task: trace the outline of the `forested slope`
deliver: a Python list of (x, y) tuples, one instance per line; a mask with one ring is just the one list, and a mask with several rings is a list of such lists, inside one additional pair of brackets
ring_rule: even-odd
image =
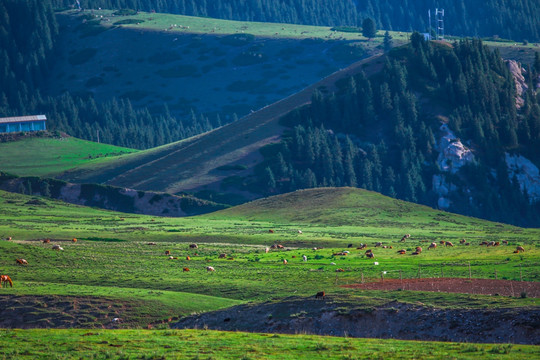
[[(80, 0), (81, 5), (86, 8), (129, 8), (147, 11), (166, 12), (181, 14), (239, 20), (293, 23), (334, 26), (339, 25), (360, 26), (364, 18), (369, 17), (375, 19), (379, 27), (390, 30), (408, 31), (415, 30), (423, 32), (429, 28), (427, 12), (430, 8), (434, 13), (435, 7), (445, 8), (445, 27), (448, 34), (463, 36), (497, 36), (510, 39), (536, 41), (540, 40), (540, 3), (535, 0), (511, 0), (502, 2), (497, 0), (442, 0), (435, 2), (423, 0), (259, 0), (209, 0), (203, 1), (189, 0), (150, 1), (146, 0)], [(70, 0), (52, 0), (55, 7), (69, 6), (74, 2)]]
[(381, 73), (371, 77), (357, 75), (342, 83), (341, 91), (326, 97), (320, 92), (314, 94), (311, 105), (293, 112), (283, 119), (282, 123), (292, 128), (285, 140), (262, 150), (267, 160), (258, 167), (258, 181), (252, 188), (268, 189), (268, 193), (281, 193), (303, 188), (326, 186), (357, 186), (406, 200), (445, 208), (455, 212), (524, 225), (540, 224), (539, 198), (535, 188), (518, 179), (520, 175), (509, 170), (510, 163), (521, 155), (538, 165), (540, 161), (538, 150), (540, 144), (540, 110), (536, 88), (540, 71), (540, 58), (526, 74), (528, 90), (522, 94), (524, 105), (517, 109), (514, 79), (507, 66), (497, 53), (489, 50), (478, 40), (457, 42), (452, 45), (424, 41), (422, 35), (415, 33), (410, 46), (396, 49), (390, 53)]

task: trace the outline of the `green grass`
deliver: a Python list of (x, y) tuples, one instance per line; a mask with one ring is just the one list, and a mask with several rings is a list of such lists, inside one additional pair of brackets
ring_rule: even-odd
[[(114, 289), (115, 296), (129, 298), (131, 289), (164, 292), (163, 299), (172, 296), (169, 305), (184, 292), (243, 301), (261, 301), (294, 295), (309, 296), (322, 289), (336, 295), (374, 296), (383, 299), (394, 297), (401, 301), (413, 302), (419, 299), (434, 306), (493, 307), (539, 305), (538, 299), (444, 294), (431, 295), (415, 292), (378, 292), (350, 290), (339, 286), (360, 282), (361, 276), (370, 281), (379, 279), (382, 271), (387, 271), (386, 278), (399, 278), (399, 270), (405, 278), (416, 277), (420, 265), (422, 277), (439, 277), (442, 267), (446, 277), (468, 277), (468, 265), (470, 261), (473, 277), (493, 278), (495, 268), (500, 279), (519, 280), (520, 269), (524, 280), (538, 282), (539, 230), (519, 228), (446, 213), (384, 197), (374, 193), (356, 189), (317, 189), (280, 196), (208, 215), (186, 218), (164, 218), (118, 213), (66, 204), (42, 198), (44, 205), (27, 205), (28, 196), (0, 192), (0, 237), (13, 236), (13, 242), (0, 241), (0, 267), (15, 280), (14, 294), (82, 294), (88, 289), (104, 297), (109, 289)], [(397, 255), (396, 250), (400, 248), (413, 249), (442, 239), (453, 241), (457, 246), (427, 251), (416, 257)], [(377, 240), (395, 249), (375, 249), (377, 266), (355, 247), (365, 242), (372, 248)], [(479, 247), (478, 243), (484, 239), (509, 240), (511, 245), (494, 248)], [(265, 253), (264, 248), (274, 243), (283, 244), (291, 250)], [(347, 248), (348, 242), (354, 245), (349, 256), (332, 255)], [(31, 264), (26, 267), (16, 266), (14, 258), (25, 258)], [(511, 253), (517, 244), (525, 246), (526, 252), (518, 255)], [(457, 244), (460, 238), (467, 238), (474, 245), (464, 246)], [(405, 244), (398, 242), (405, 232), (412, 236)], [(60, 244), (65, 250), (61, 252), (51, 250), (52, 244)], [(186, 310), (208, 310), (200, 303)], [(188, 243), (199, 243), (199, 250), (189, 249)], [(166, 249), (179, 259), (170, 260), (165, 254)], [(208, 273), (205, 268), (208, 264), (216, 268), (215, 273)], [(52, 238), (51, 244), (41, 243), (40, 238)], [(64, 284), (67, 288), (63, 293), (56, 284)], [(345, 273), (335, 273), (337, 267), (345, 268)], [(187, 274), (181, 270), (186, 266), (192, 270)], [(227, 259), (218, 259), (221, 253), (227, 254)], [(308, 257), (308, 263), (302, 262), (302, 254)], [(69, 241), (73, 237), (79, 238), (77, 244)], [(307, 218), (297, 218), (300, 213), (306, 213)], [(283, 265), (283, 259), (288, 259), (289, 265)], [(313, 246), (325, 248), (312, 251)], [(157, 245), (146, 245), (151, 240)]]
[(0, 143), (0, 170), (21, 176), (45, 176), (62, 172), (75, 166), (90, 163), (98, 163), (104, 159), (117, 156), (121, 154), (136, 152), (137, 150), (120, 147), (83, 140), (71, 137), (47, 138), (41, 138), (31, 137), (16, 141)]
[(89, 332), (88, 330), (0, 330), (3, 358), (14, 359), (158, 359), (358, 359), (439, 359), (443, 358), (460, 359), (507, 359), (511, 360), (536, 358), (540, 355), (538, 346), (406, 341), (371, 339), (359, 339), (306, 335), (281, 335), (197, 330), (159, 331), (137, 330), (102, 330)]

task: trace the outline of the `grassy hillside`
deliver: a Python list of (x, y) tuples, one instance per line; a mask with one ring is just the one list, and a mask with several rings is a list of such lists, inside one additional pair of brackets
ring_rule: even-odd
[(57, 174), (76, 166), (88, 163), (98, 163), (107, 158), (116, 157), (120, 155), (136, 152), (137, 150), (125, 148), (83, 140), (71, 137), (27, 137), (19, 140), (0, 143), (0, 170), (21, 176), (47, 176), (53, 174)]
[[(296, 108), (310, 103), (313, 92), (318, 88), (328, 92), (334, 91), (337, 81), (362, 71), (369, 73), (376, 72), (382, 65), (383, 59), (378, 55), (356, 63), (327, 77), (297, 93), (253, 113), (235, 122), (201, 135), (178, 142), (130, 155), (111, 161), (76, 168), (63, 175), (62, 179), (77, 182), (96, 182), (144, 190), (166, 191), (172, 193), (183, 191), (195, 191), (203, 189), (219, 191), (221, 180), (234, 175), (246, 176), (250, 174), (254, 166), (261, 158), (259, 149), (268, 144), (279, 141), (280, 136), (284, 129), (278, 122), (281, 117)], [(240, 169), (229, 171), (220, 170), (220, 166), (239, 165)]]
[[(42, 199), (43, 204), (36, 205), (25, 196), (1, 192), (0, 238), (12, 237), (13, 241), (1, 241), (0, 266), (16, 283), (16, 287), (3, 290), (5, 294), (43, 295), (58, 292), (63, 295), (83, 294), (88, 285), (97, 294), (106, 294), (105, 287), (122, 288), (126, 298), (132, 289), (194, 293), (239, 300), (267, 300), (291, 295), (310, 296), (319, 288), (335, 294), (355, 294), (360, 302), (369, 300), (363, 296), (375, 296), (383, 299), (396, 295), (344, 289), (338, 285), (359, 282), (361, 273), (367, 279), (378, 279), (382, 270), (395, 279), (401, 269), (403, 277), (415, 277), (421, 266), (423, 277), (439, 276), (442, 266), (446, 276), (468, 277), (467, 263), (471, 263), (473, 276), (492, 278), (496, 268), (500, 279), (519, 279), (520, 268), (524, 280), (538, 281), (538, 229), (524, 229), (467, 218), (389, 199), (360, 190), (346, 189), (341, 192), (326, 188), (327, 195), (318, 190), (301, 192), (307, 200), (295, 209), (297, 214), (315, 215), (312, 209), (322, 196), (326, 201), (317, 208), (319, 219), (330, 219), (326, 221), (290, 216), (289, 201), (281, 197), (271, 198), (263, 205), (274, 209), (271, 215), (252, 205), (239, 211), (228, 210), (212, 215), (187, 218), (160, 218), (117, 213), (64, 204), (60, 202)], [(482, 296), (433, 296), (424, 294), (422, 302), (440, 306), (458, 303), (468, 306), (483, 306)], [(431, 241), (448, 240), (457, 245), (452, 248), (440, 247), (434, 251), (427, 251), (416, 257), (396, 254), (397, 248), (405, 248), (409, 254), (416, 246), (426, 247)], [(356, 248), (361, 243), (373, 244), (379, 241), (395, 249), (375, 249), (376, 259), (383, 266), (377, 267)], [(537, 299), (511, 299), (499, 297), (490, 300), (491, 306), (536, 303)], [(509, 240), (509, 245), (491, 248), (477, 246), (483, 240)], [(265, 253), (264, 248), (274, 243), (284, 244), (290, 250)], [(385, 216), (374, 216), (375, 204), (380, 204), (382, 212), (386, 202), (393, 203)], [(332, 216), (340, 211), (351, 218), (331, 225)], [(345, 249), (350, 242), (354, 245), (349, 256), (333, 255)], [(14, 258), (25, 258), (30, 264), (26, 267), (16, 266)], [(518, 243), (526, 248), (526, 252), (519, 254), (512, 253)], [(60, 244), (65, 250), (60, 252), (51, 250), (51, 244)], [(404, 292), (399, 298), (413, 300), (418, 297)], [(404, 233), (412, 234), (405, 244), (399, 242)], [(470, 246), (458, 245), (462, 237), (471, 242)], [(216, 273), (206, 273), (207, 265), (215, 266)], [(199, 243), (199, 249), (189, 249), (188, 243)], [(346, 271), (336, 276), (336, 267), (342, 267)], [(50, 244), (44, 244), (38, 239), (51, 238)], [(179, 259), (169, 260), (166, 250)], [(59, 290), (56, 284), (65, 284), (64, 290)], [(308, 263), (302, 262), (302, 255), (307, 255)], [(181, 271), (186, 266), (192, 270), (188, 273)], [(289, 264), (284, 267), (282, 259), (288, 259)], [(79, 240), (75, 244), (70, 241), (74, 236)], [(255, 216), (247, 216), (244, 211), (252, 212)], [(313, 246), (325, 249), (312, 250)], [(218, 257), (225, 252), (225, 258)], [(157, 245), (147, 245), (151, 241)]]
[(444, 357), (464, 359), (530, 359), (538, 356), (537, 346), (507, 345), (464, 344), (442, 342), (430, 342), (342, 338), (305, 335), (281, 335), (195, 330), (172, 331), (124, 330), (89, 332), (85, 330), (2, 330), (0, 336), (11, 339), (3, 344), (3, 353), (10, 358), (26, 359), (75, 358), (130, 358), (135, 357), (168, 359), (177, 358), (195, 359), (202, 357), (225, 359), (310, 359), (359, 358), (404, 359), (412, 358), (437, 359)]

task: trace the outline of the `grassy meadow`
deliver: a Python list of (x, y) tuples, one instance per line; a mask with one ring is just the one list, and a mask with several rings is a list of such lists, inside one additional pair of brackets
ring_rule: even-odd
[[(538, 229), (525, 229), (458, 216), (403, 202), (358, 189), (319, 189), (297, 192), (251, 203), (235, 208), (203, 216), (183, 218), (163, 218), (117, 213), (67, 204), (42, 198), (44, 205), (26, 204), (30, 197), (3, 192), (0, 201), (0, 238), (11, 236), (14, 240), (0, 242), (0, 265), (3, 272), (11, 276), (17, 286), (1, 290), (4, 294), (25, 295), (89, 295), (127, 299), (133, 297), (133, 292), (156, 291), (159, 295), (139, 298), (161, 302), (171, 311), (171, 316), (222, 307), (237, 301), (262, 301), (290, 296), (311, 296), (322, 289), (331, 294), (359, 297), (357, 301), (371, 301), (366, 297), (395, 298), (399, 294), (343, 289), (340, 285), (359, 283), (362, 276), (368, 281), (378, 280), (384, 271), (387, 278), (416, 277), (419, 271), (422, 277), (439, 277), (442, 269), (446, 277), (468, 277), (468, 266), (470, 262), (473, 277), (493, 278), (495, 268), (500, 279), (519, 280), (520, 276), (527, 281), (538, 281)], [(487, 297), (491, 306), (511, 306), (538, 305), (538, 299), (474, 296), (416, 294), (412, 292), (402, 292), (407, 301), (422, 300), (435, 306), (483, 306)], [(212, 296), (210, 304), (187, 307), (180, 300), (174, 310), (175, 299), (181, 299), (186, 293)], [(509, 240), (509, 245), (488, 248), (477, 246), (483, 240)], [(441, 240), (451, 241), (456, 245), (451, 248), (440, 246), (436, 250), (426, 251), (428, 243)], [(366, 243), (375, 251), (376, 259), (365, 258), (364, 251), (356, 250), (360, 243)], [(396, 251), (402, 248), (411, 253), (417, 245), (425, 248), (420, 256), (399, 255)], [(265, 248), (275, 243), (282, 244), (287, 249), (265, 252)], [(28, 266), (16, 266), (14, 258), (26, 258)], [(524, 245), (526, 253), (513, 254), (516, 245)], [(374, 243), (379, 241), (393, 249), (373, 248)], [(52, 251), (52, 244), (60, 244), (65, 251)], [(398, 242), (406, 232), (412, 236), (404, 243)], [(458, 243), (462, 237), (471, 242), (470, 247)], [(189, 243), (198, 243), (199, 249), (189, 249)], [(217, 271), (208, 273), (205, 266), (213, 266)], [(51, 238), (51, 243), (43, 244), (43, 238)], [(351, 252), (346, 255), (335, 255), (346, 250)], [(305, 218), (297, 218), (302, 211), (306, 213)], [(190, 272), (183, 272), (183, 267), (190, 267)], [(337, 268), (345, 269), (343, 273), (336, 273)], [(379, 210), (372, 204), (381, 203)]]
[(90, 163), (97, 163), (107, 158), (129, 153), (136, 152), (137, 150), (120, 147), (83, 140), (72, 137), (31, 137), (13, 141), (0, 143), (0, 170), (20, 176), (46, 176), (59, 173), (79, 165)]
[(439, 359), (443, 358), (460, 359), (531, 359), (539, 356), (538, 347), (522, 345), (467, 344), (440, 342), (427, 342), (329, 337), (302, 335), (255, 334), (238, 332), (226, 332), (198, 330), (166, 331), (131, 330), (97, 331), (77, 330), (0, 330), (0, 336), (3, 340), (3, 359), (10, 359), (163, 359), (327, 359), (331, 358), (348, 359)]

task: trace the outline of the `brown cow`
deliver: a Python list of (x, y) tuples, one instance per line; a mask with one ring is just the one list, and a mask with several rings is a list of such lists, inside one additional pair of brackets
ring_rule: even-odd
[(406, 252), (406, 250), (404, 249), (402, 249), (398, 251), (396, 252), (400, 254), (405, 254)]
[(416, 248), (416, 252), (421, 253), (422, 251), (422, 247), (418, 246)]
[(166, 250), (165, 253), (165, 255), (169, 255), (172, 253), (168, 250)]
[(222, 253), (217, 257), (221, 259), (226, 258), (227, 255), (224, 253)]
[(188, 272), (191, 270), (187, 267), (183, 267), (183, 272)]
[(0, 275), (0, 287), (3, 287), (1, 286), (6, 285), (6, 287), (8, 282), (12, 288), (13, 287), (13, 283), (11, 279), (8, 275)]
[(494, 246), (499, 246), (500, 244), (500, 242), (498, 241), (494, 243)]
[(320, 299), (324, 300), (325, 296), (325, 292), (323, 291), (319, 291), (321, 292), (318, 292), (315, 296), (316, 299)]
[(6, 239), (7, 241), (11, 241), (12, 239), (11, 235), (10, 237), (7, 237)]
[(73, 237), (72, 242), (76, 243), (74, 242), (77, 242), (77, 240), (78, 239), (74, 238)]
[(206, 269), (208, 272), (213, 272), (215, 271), (214, 267), (210, 266), (207, 266)]
[(433, 242), (428, 246), (428, 250), (430, 250), (432, 247), (433, 249), (437, 247), (437, 244), (434, 242)]
[(484, 245), (488, 245), (488, 242), (487, 241), (483, 241), (479, 244), (480, 246)]
[(43, 239), (42, 242), (45, 243), (50, 243), (50, 239)]
[(370, 252), (366, 253), (367, 258), (374, 258), (374, 256), (373, 252)]
[(283, 264), (287, 264), (289, 262), (285, 259), (283, 259)]
[(441, 245), (444, 245), (445, 243), (444, 239), (443, 241), (442, 239), (440, 242)]
[(445, 246), (449, 247), (447, 246), (453, 247), (454, 246), (452, 242), (448, 241), (446, 241), (445, 244)]
[(516, 250), (519, 254), (520, 251), (523, 252), (525, 251), (523, 246), (518, 246), (517, 245)]
[(461, 239), (460, 242), (460, 244), (463, 244), (467, 241), (465, 239)]
[(344, 272), (345, 270), (341, 268), (339, 268), (334, 271), (336, 272)]
[(367, 244), (361, 244), (360, 247), (356, 248), (360, 250), (363, 249), (367, 248)]
[(275, 230), (271, 229), (270, 228), (269, 233), (274, 233), (274, 231)]
[(377, 247), (378, 247), (382, 246), (382, 242), (376, 242), (374, 246)]
[(279, 244), (277, 246), (278, 249), (284, 249), (284, 246)]
[(192, 244), (191, 245), (190, 243), (189, 248), (196, 249), (198, 248), (198, 245), (194, 243)]
[(28, 265), (28, 264), (27, 260), (23, 259), (17, 259), (16, 257), (16, 263), (22, 265)]
[(502, 243), (508, 245), (508, 240), (503, 240)]

